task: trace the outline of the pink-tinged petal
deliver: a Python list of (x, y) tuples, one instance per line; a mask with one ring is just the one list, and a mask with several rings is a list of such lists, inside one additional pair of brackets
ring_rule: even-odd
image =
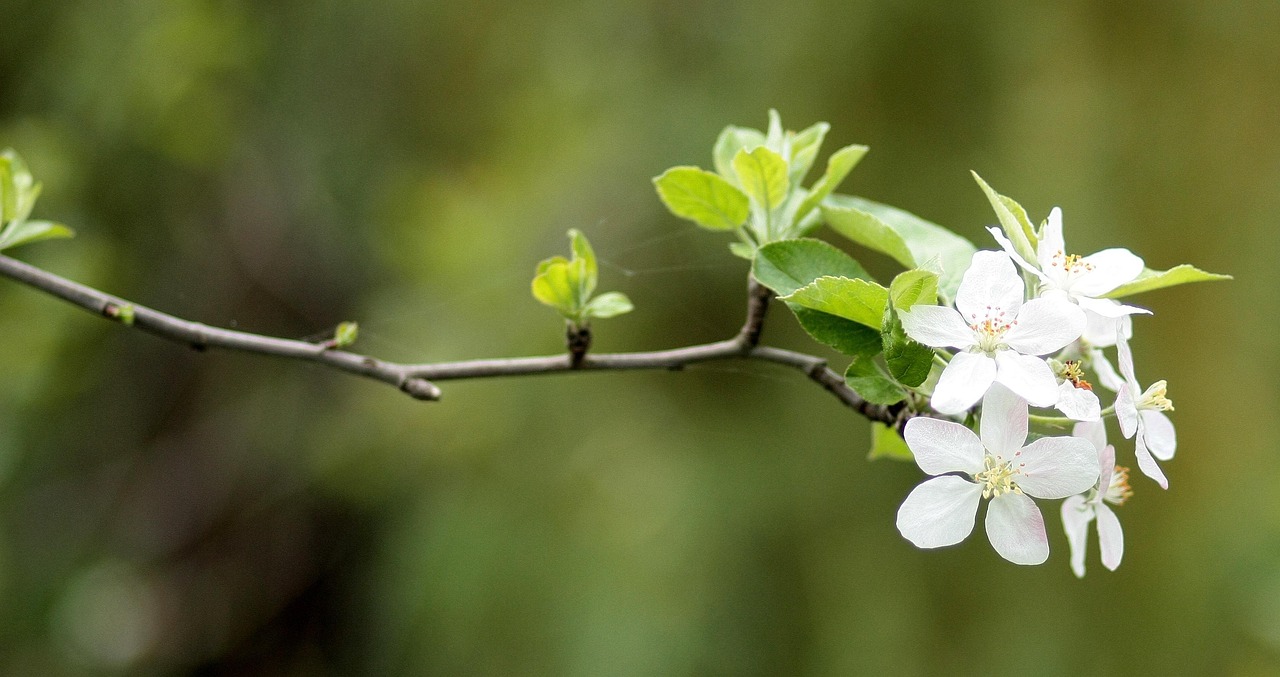
[(1024, 295), (1024, 285), (1011, 259), (1004, 252), (978, 251), (973, 256), (969, 267), (964, 274), (956, 296), (956, 307), (967, 321), (973, 318), (980, 320), (986, 316), (989, 307), (1001, 309), (1010, 317), (1015, 316), (1021, 307)]
[(1113, 571), (1117, 569), (1121, 562), (1124, 550), (1123, 532), (1117, 517), (1111, 509), (1103, 503), (1096, 506), (1097, 529), (1099, 537), (1101, 557), (1104, 566), (1109, 570)]
[(984, 354), (962, 352), (956, 354), (943, 371), (935, 388), (931, 402), (934, 409), (943, 414), (958, 414), (970, 408), (980, 400), (995, 379), (997, 371), (996, 361)]
[(1112, 478), (1116, 468), (1115, 459), (1115, 448), (1111, 445), (1107, 445), (1100, 450), (1099, 464), (1100, 468), (1099, 480), (1097, 486), (1100, 495), (1105, 495), (1110, 486)]
[(1094, 349), (1089, 352), (1090, 365), (1097, 376), (1098, 383), (1104, 387), (1114, 392), (1119, 390), (1125, 382), (1115, 370), (1110, 362), (1102, 351), (1098, 349)]
[(982, 443), (976, 434), (968, 428), (958, 423), (925, 417), (916, 417), (907, 422), (904, 431), (904, 438), (920, 468), (929, 475), (939, 475), (951, 472), (965, 472), (972, 475), (983, 470), (984, 449)]
[(1115, 413), (1124, 438), (1129, 439), (1134, 437), (1138, 427), (1139, 416), (1129, 383), (1123, 383), (1119, 389), (1114, 406)]
[(1155, 459), (1147, 448), (1142, 435), (1135, 436), (1135, 455), (1138, 467), (1142, 473), (1157, 482), (1162, 488), (1167, 490), (1168, 486), (1168, 481)]
[(1100, 470), (1098, 451), (1090, 441), (1075, 437), (1045, 437), (1036, 440), (1021, 450), (1014, 460), (1014, 467), (1022, 473), (1013, 480), (1027, 494), (1038, 498), (1057, 499), (1083, 492), (1097, 485)]
[(1158, 460), (1167, 461), (1173, 458), (1176, 450), (1176, 434), (1173, 423), (1163, 412), (1155, 410), (1141, 410), (1139, 414), (1141, 421), (1140, 431), (1149, 450)]
[(1042, 515), (1039, 509), (1031, 499), (1026, 496), (1011, 492), (991, 499), (985, 521), (988, 538), (996, 552), (1010, 562), (1023, 565), (1035, 565), (1043, 563), (1048, 558), (1049, 548)]
[(1025, 355), (1042, 355), (1057, 351), (1080, 337), (1086, 325), (1085, 314), (1077, 305), (1049, 298), (1038, 298), (1025, 303), (1017, 315), (1014, 325), (1004, 337), (1004, 342), (1016, 351)]
[(1102, 316), (1115, 318), (1129, 316), (1135, 314), (1153, 314), (1151, 310), (1135, 306), (1126, 305), (1107, 299), (1098, 299), (1081, 296), (1076, 296), (1075, 299), (1079, 306), (1085, 310)]
[(1079, 422), (1074, 425), (1072, 431), (1072, 436), (1090, 441), (1100, 454), (1106, 446), (1106, 433), (1105, 424), (1100, 421)]
[(1085, 559), (1087, 551), (1088, 531), (1088, 526), (1094, 518), (1094, 511), (1092, 506), (1087, 504), (1082, 496), (1077, 495), (1066, 498), (1061, 507), (1061, 515), (1065, 533), (1067, 537), (1070, 550), (1070, 563), (1073, 571), (1077, 577), (1082, 578), (1085, 573)]
[(1033, 406), (1042, 407), (1054, 406), (1058, 398), (1057, 383), (1052, 371), (1043, 358), (1032, 356), (1022, 355), (1010, 350), (998, 351), (995, 358), (997, 369), (996, 380), (1008, 387)]
[(1004, 234), (1000, 228), (996, 227), (988, 227), (987, 229), (1001, 247), (1013, 260), (1017, 264), (1025, 270), (1043, 279), (1045, 277), (1038, 267), (1028, 262), (1019, 254), (1012, 243)]
[(1037, 249), (1037, 257), (1042, 269), (1047, 272), (1052, 269), (1051, 263), (1056, 254), (1065, 254), (1065, 245), (1063, 232), (1061, 208), (1054, 207), (1051, 211), (1041, 233)]
[(1079, 295), (1095, 297), (1108, 293), (1120, 285), (1131, 281), (1141, 273), (1144, 267), (1143, 260), (1125, 248), (1110, 248), (1085, 257), (1082, 262), (1093, 268), (1079, 276), (1072, 286), (1072, 292)]
[(1116, 345), (1120, 372), (1124, 377), (1130, 388), (1134, 393), (1138, 393), (1142, 392), (1135, 375), (1134, 370), (1132, 354), (1122, 327), (1118, 327)]
[(950, 347), (963, 349), (976, 344), (974, 331), (965, 322), (958, 311), (949, 307), (926, 305), (917, 305), (906, 311), (899, 311), (899, 317), (902, 321), (904, 332), (913, 339), (925, 345), (933, 347)]
[(1029, 425), (1028, 408), (1026, 401), (1001, 384), (993, 384), (984, 396), (980, 420), (981, 441), (988, 451), (1006, 461), (1012, 460), (1014, 456), (1023, 446), (1026, 440)]
[(896, 525), (901, 534), (919, 548), (934, 548), (955, 544), (965, 539), (972, 531), (982, 490), (980, 485), (955, 476), (943, 476), (931, 479), (917, 486), (905, 500), (898, 511)]
[(1097, 396), (1090, 390), (1083, 388), (1078, 388), (1069, 381), (1063, 381), (1058, 387), (1058, 400), (1055, 407), (1069, 418), (1078, 421), (1098, 421), (1101, 417), (1101, 407)]

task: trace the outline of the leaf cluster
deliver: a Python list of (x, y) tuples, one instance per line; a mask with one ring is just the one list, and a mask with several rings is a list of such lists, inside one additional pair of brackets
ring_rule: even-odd
[(594, 296), (598, 278), (598, 266), (594, 251), (587, 239), (579, 230), (571, 229), (568, 233), (571, 243), (571, 258), (556, 256), (540, 261), (531, 285), (533, 295), (538, 301), (555, 309), (576, 328), (587, 327), (591, 318), (609, 318), (630, 312), (633, 308), (631, 301), (621, 292), (610, 292)]
[(42, 185), (34, 180), (24, 161), (13, 149), (6, 149), (0, 153), (0, 251), (31, 242), (48, 239), (70, 238), (75, 234), (70, 228), (56, 222), (28, 219), (40, 194)]

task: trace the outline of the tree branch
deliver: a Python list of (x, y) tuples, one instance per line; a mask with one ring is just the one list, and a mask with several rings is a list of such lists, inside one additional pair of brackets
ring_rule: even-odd
[(87, 311), (200, 350), (212, 347), (307, 361), (391, 384), (419, 400), (438, 400), (442, 391), (431, 381), (559, 373), (571, 371), (681, 369), (690, 364), (731, 359), (755, 359), (787, 366), (802, 372), (849, 407), (869, 419), (900, 428), (910, 414), (900, 405), (871, 405), (848, 386), (843, 376), (828, 368), (823, 358), (759, 344), (763, 322), (772, 293), (753, 278), (749, 278), (747, 319), (734, 339), (667, 350), (608, 354), (572, 353), (550, 356), (472, 360), (421, 364), (400, 364), (308, 342), (222, 329), (186, 320), (115, 297), (0, 254), (0, 274), (64, 300)]

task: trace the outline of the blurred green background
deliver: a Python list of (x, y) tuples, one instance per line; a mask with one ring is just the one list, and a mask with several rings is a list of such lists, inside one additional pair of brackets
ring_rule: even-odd
[[(722, 363), (671, 373), (616, 373), (446, 383), (443, 402), (418, 403), (391, 388), (308, 365), (183, 347), (103, 321), (7, 280), (0, 283), (0, 675), (409, 675), (1280, 674), (1280, 466), (1275, 435), (1280, 170), (1280, 4), (1080, 0), (1060, 3), (572, 1), (494, 2), (283, 0), (9, 0), (0, 4), (0, 144), (18, 148), (46, 188), (35, 215), (72, 224), (79, 239), (16, 250), (17, 257), (146, 305), (211, 324), (291, 337), (319, 335), (345, 319), (361, 322), (360, 349), (393, 360), (424, 361), (558, 352), (563, 326), (527, 292), (536, 261), (567, 250), (566, 229), (584, 229), (602, 259), (601, 288), (625, 291), (639, 310), (598, 326), (598, 350), (667, 348), (731, 336), (742, 320), (745, 263), (726, 254), (726, 236), (699, 231), (664, 212), (649, 179), (677, 163), (710, 166), (711, 143), (726, 123), (762, 127), (770, 106), (795, 130), (821, 119), (833, 124), (825, 150), (860, 142), (873, 149), (842, 189), (906, 208), (992, 248), (982, 228), (995, 220), (968, 169), (1022, 202), (1037, 220), (1060, 204), (1074, 252), (1129, 246), (1159, 269), (1187, 261), (1238, 279), (1138, 296), (1157, 313), (1136, 323), (1139, 380), (1169, 379), (1180, 443), (1168, 493), (1135, 476), (1136, 496), (1119, 511), (1128, 547), (1122, 568), (1110, 574), (1091, 551), (1085, 581), (1072, 577), (1055, 502), (1044, 505), (1053, 552), (1047, 565), (1021, 569), (998, 558), (979, 532), (957, 548), (919, 552), (895, 532), (894, 512), (923, 474), (911, 464), (866, 461), (868, 425), (798, 374), (766, 364)], [(791, 318), (775, 307), (765, 341), (814, 351)], [(893, 270), (883, 257), (858, 253), (875, 272)]]

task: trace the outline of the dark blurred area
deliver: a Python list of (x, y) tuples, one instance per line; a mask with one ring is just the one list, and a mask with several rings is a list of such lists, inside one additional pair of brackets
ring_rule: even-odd
[[(1037, 221), (1060, 204), (1073, 251), (1129, 246), (1157, 269), (1188, 262), (1238, 279), (1137, 296), (1156, 313), (1139, 319), (1134, 343), (1139, 380), (1169, 379), (1180, 443), (1167, 494), (1143, 478), (1120, 514), (1128, 551), (1118, 572), (1104, 571), (1092, 550), (1085, 581), (1071, 575), (1055, 502), (1044, 506), (1053, 552), (1047, 565), (1021, 569), (998, 558), (978, 532), (957, 548), (919, 552), (895, 532), (894, 512), (922, 475), (912, 464), (867, 460), (868, 424), (797, 373), (758, 363), (718, 363), (674, 373), (614, 373), (446, 383), (441, 403), (419, 403), (388, 387), (308, 365), (183, 347), (101, 320), (5, 279), (0, 288), (0, 675), (220, 675), (631, 674), (1272, 675), (1280, 673), (1280, 460), (1275, 439), (1277, 220), (1280, 202), (1280, 3), (1256, 2), (710, 2), (552, 0), (540, 3), (293, 0), (0, 1), (0, 145), (17, 148), (45, 187), (35, 214), (76, 227), (78, 239), (14, 250), (17, 257), (145, 305), (214, 325), (300, 339), (358, 319), (361, 351), (409, 362), (558, 352), (564, 327), (527, 292), (537, 260), (567, 251), (566, 229), (586, 231), (601, 259), (601, 288), (625, 291), (638, 311), (597, 326), (597, 350), (668, 348), (732, 336), (743, 316), (746, 263), (727, 255), (726, 239), (667, 215), (649, 180), (673, 164), (711, 165), (711, 144), (726, 123), (762, 127), (772, 106), (790, 129), (830, 121), (826, 150), (861, 142), (873, 149), (841, 189), (905, 208), (993, 248), (982, 228), (995, 220), (969, 169), (1023, 203)], [(764, 329), (767, 343), (818, 351), (779, 306)], [(854, 251), (874, 272), (892, 271), (886, 258)]]

